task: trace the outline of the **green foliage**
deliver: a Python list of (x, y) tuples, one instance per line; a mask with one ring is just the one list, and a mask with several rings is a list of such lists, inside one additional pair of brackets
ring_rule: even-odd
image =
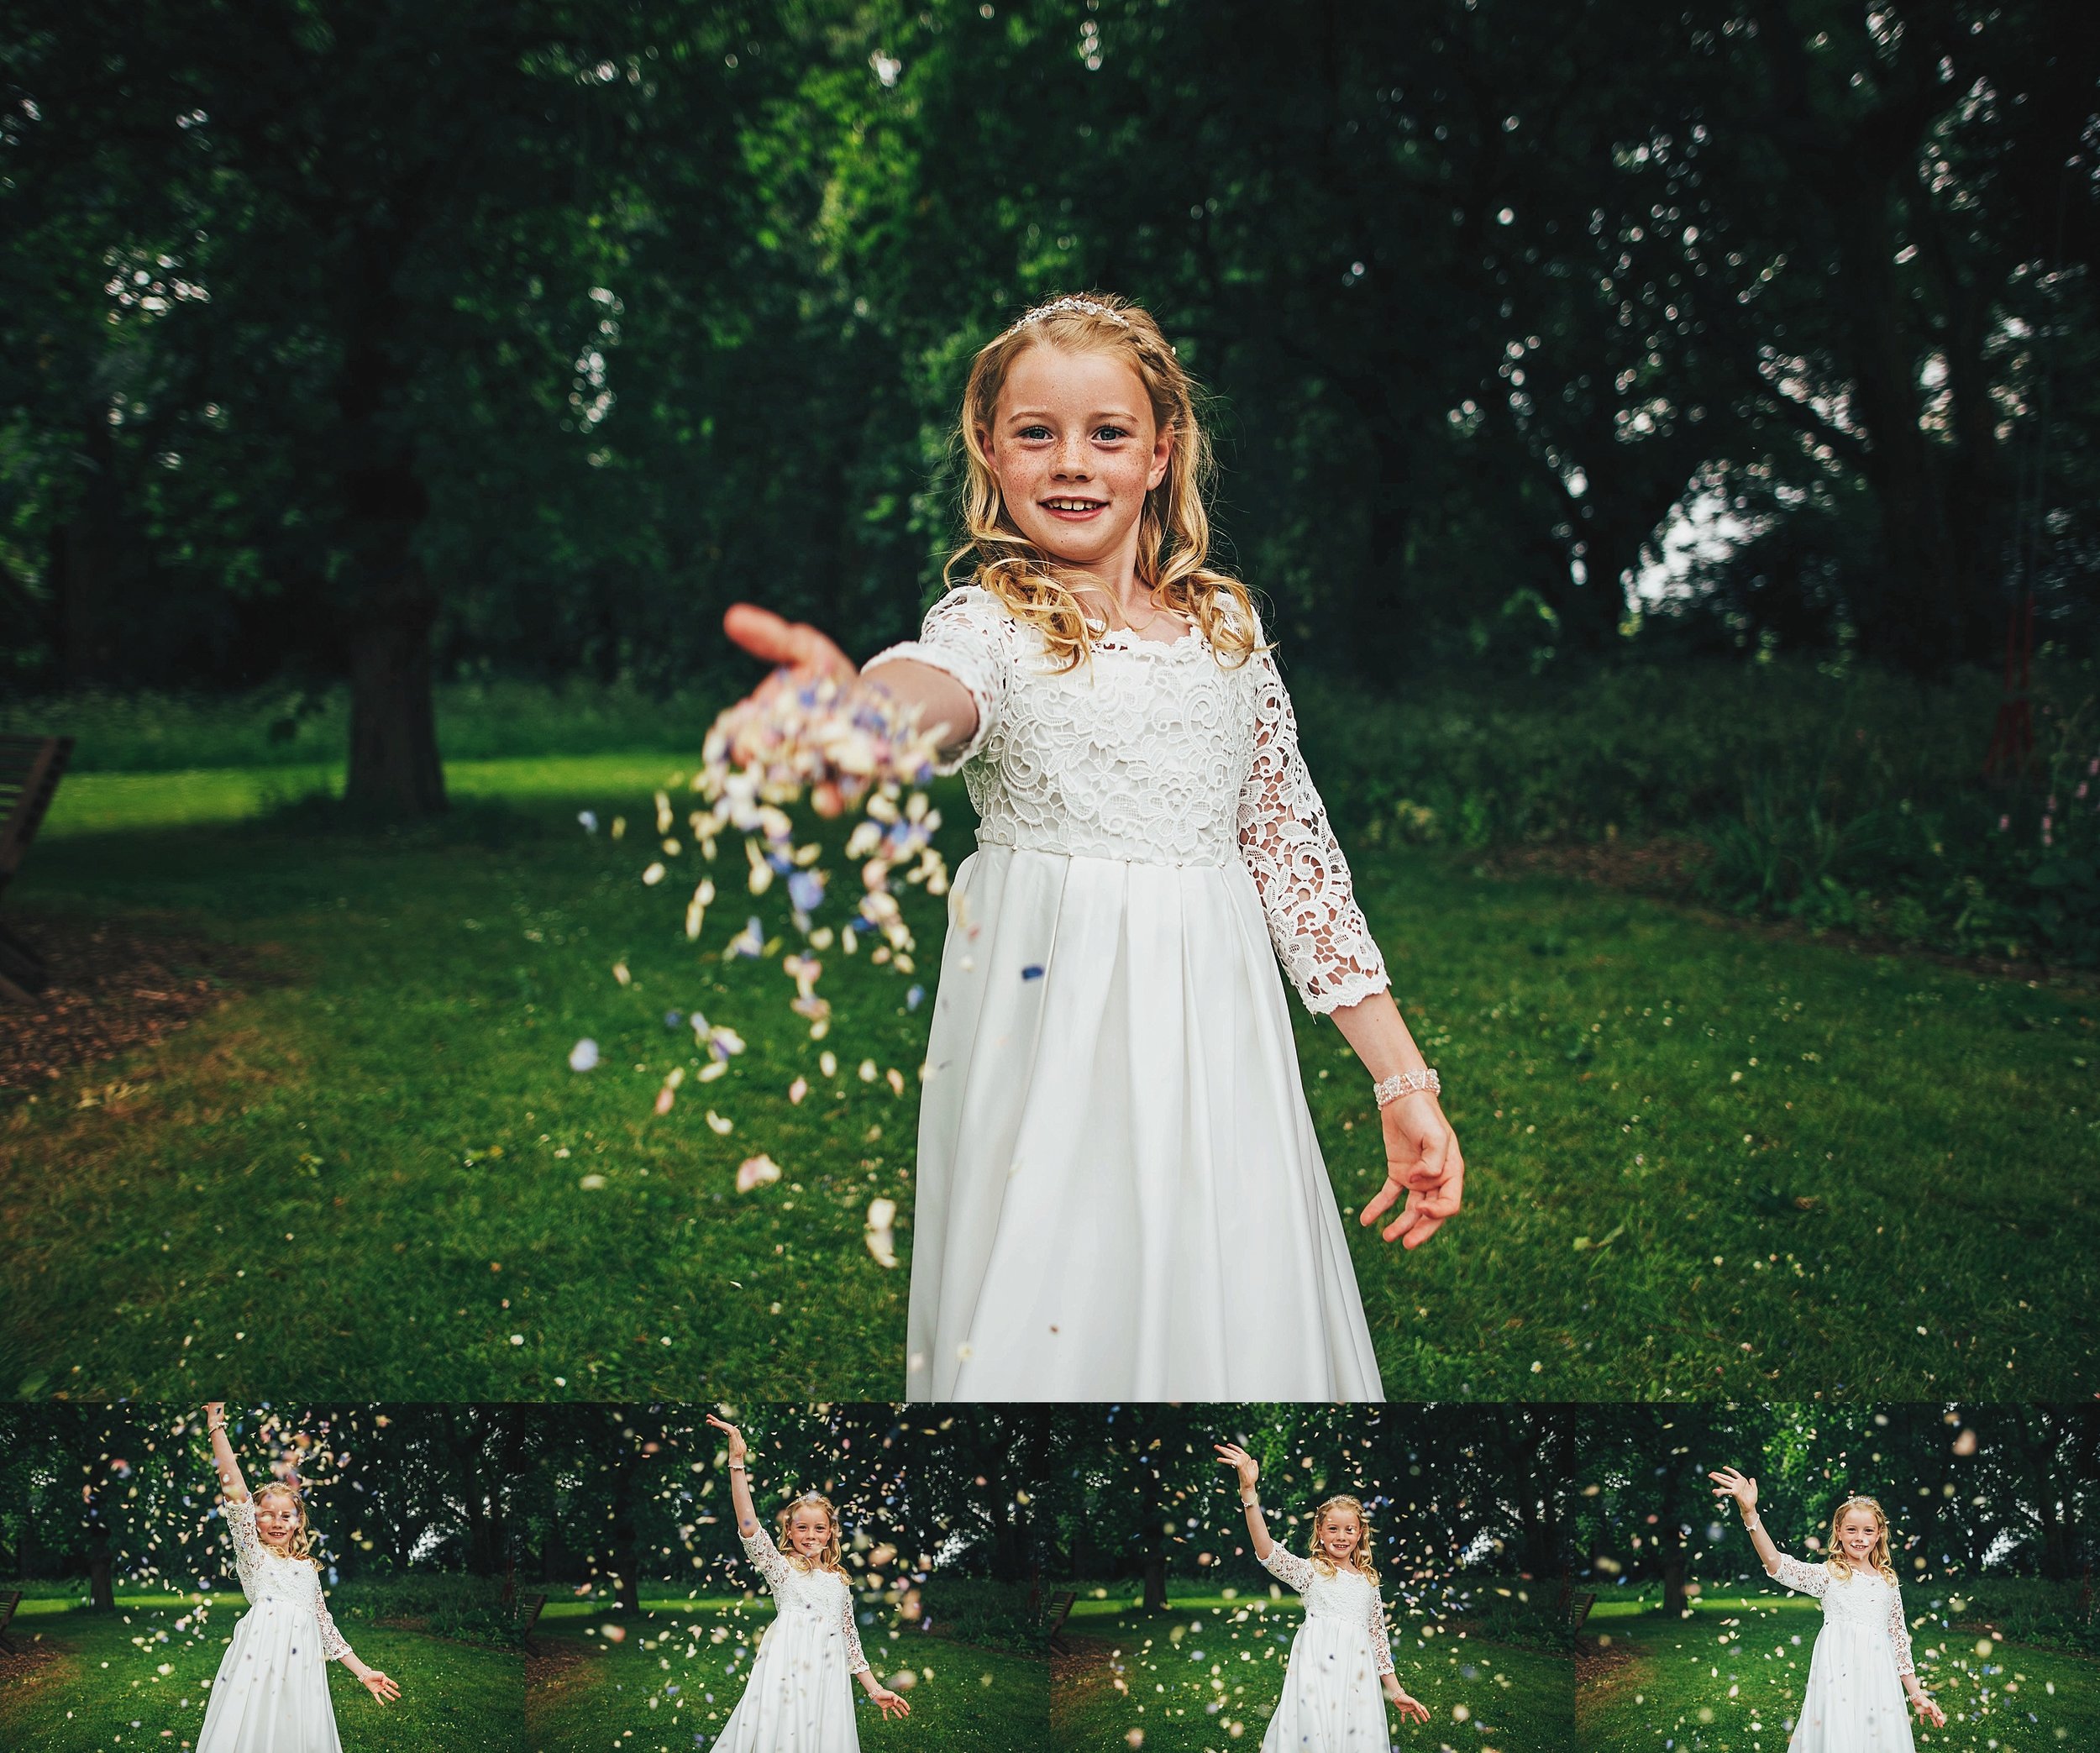
[(439, 1636), (503, 1648), (517, 1648), (521, 1642), (517, 1616), (502, 1601), (500, 1579), (412, 1571), (386, 1577), (340, 1582), (327, 1590), (330, 1612), (354, 1643), (359, 1622), (425, 1630)]

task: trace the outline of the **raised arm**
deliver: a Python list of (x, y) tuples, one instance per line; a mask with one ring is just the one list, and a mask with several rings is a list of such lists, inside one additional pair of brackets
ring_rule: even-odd
[(748, 1472), (748, 1444), (738, 1427), (710, 1413), (705, 1421), (710, 1425), (727, 1434), (727, 1462), (732, 1504), (739, 1535), (747, 1540), (761, 1531), (750, 1489)]
[(1732, 1498), (1738, 1504), (1746, 1530), (1766, 1572), (1791, 1590), (1820, 1598), (1826, 1592), (1831, 1580), (1825, 1567), (1809, 1565), (1780, 1551), (1768, 1535), (1756, 1510), (1758, 1491), (1756, 1482), (1730, 1467), (1709, 1473), (1715, 1483), (1715, 1496)]
[(238, 1459), (226, 1435), (223, 1402), (205, 1403), (208, 1441), (223, 1495), (230, 1502), (245, 1501), (248, 1494)]
[(1221, 1443), (1213, 1445), (1221, 1462), (1232, 1467), (1237, 1473), (1241, 1498), (1256, 1560), (1267, 1566), (1273, 1543), (1267, 1530), (1256, 1488), (1259, 1465), (1247, 1451), (1236, 1445)]

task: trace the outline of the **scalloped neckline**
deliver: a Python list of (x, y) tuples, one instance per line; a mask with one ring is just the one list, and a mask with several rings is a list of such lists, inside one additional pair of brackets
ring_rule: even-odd
[(1111, 628), (1099, 635), (1094, 634), (1089, 625), (1089, 632), (1095, 650), (1132, 650), (1154, 647), (1163, 652), (1172, 652), (1187, 645), (1204, 643), (1200, 626), (1192, 624), (1183, 634), (1173, 640), (1152, 640), (1143, 638), (1129, 628)]

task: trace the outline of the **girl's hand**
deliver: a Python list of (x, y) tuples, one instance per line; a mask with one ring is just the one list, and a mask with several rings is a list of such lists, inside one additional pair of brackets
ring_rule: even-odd
[(1242, 1492), (1251, 1490), (1255, 1485), (1258, 1477), (1258, 1464), (1252, 1456), (1236, 1445), (1220, 1443), (1213, 1445), (1221, 1462), (1232, 1466), (1237, 1471)]
[(1426, 1724), (1430, 1719), (1430, 1713), (1425, 1706), (1395, 1684), (1393, 1691), (1389, 1696), (1390, 1701), (1397, 1709), (1403, 1722), (1416, 1720)]
[(1909, 1696), (1910, 1704), (1917, 1712), (1920, 1719), (1935, 1728), (1944, 1727), (1945, 1723), (1945, 1711), (1920, 1688), (1911, 1690)]
[(1429, 1240), (1446, 1220), (1457, 1214), (1462, 1202), (1464, 1166), (1462, 1151), (1433, 1092), (1413, 1091), (1379, 1110), (1389, 1171), (1385, 1184), (1359, 1215), (1362, 1225), (1371, 1225), (1404, 1194), (1405, 1202), (1399, 1216), (1380, 1233), (1386, 1242), (1399, 1240), (1410, 1251)]
[(222, 1401), (204, 1402), (204, 1410), (208, 1427), (211, 1424), (222, 1421), (226, 1402)]
[(869, 1693), (870, 1700), (875, 1703), (885, 1721), (893, 1713), (900, 1719), (909, 1717), (910, 1708), (908, 1703), (895, 1692), (878, 1685)]
[(1758, 1488), (1756, 1480), (1748, 1477), (1732, 1467), (1725, 1467), (1709, 1472), (1709, 1477), (1716, 1483), (1715, 1497), (1733, 1497), (1745, 1511), (1754, 1510), (1758, 1499)]
[(745, 1462), (748, 1454), (748, 1446), (739, 1428), (711, 1414), (706, 1416), (706, 1423), (727, 1433), (728, 1437), (727, 1460), (732, 1463)]
[(382, 1672), (369, 1669), (357, 1677), (377, 1701), (383, 1705), (398, 1698), (400, 1695), (399, 1686)]
[[(794, 686), (827, 676), (843, 685), (858, 677), (858, 669), (833, 641), (811, 625), (789, 622), (774, 612), (750, 603), (737, 603), (725, 611), (723, 629), (737, 644), (774, 665), (785, 666), (794, 673)], [(769, 676), (749, 698), (760, 698), (777, 679)]]

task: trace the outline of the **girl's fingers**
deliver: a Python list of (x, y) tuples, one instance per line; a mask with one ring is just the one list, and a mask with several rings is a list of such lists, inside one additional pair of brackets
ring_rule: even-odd
[(1383, 1187), (1367, 1205), (1360, 1215), (1360, 1224), (1365, 1226), (1371, 1225), (1400, 1198), (1404, 1190), (1399, 1183), (1389, 1176)]

